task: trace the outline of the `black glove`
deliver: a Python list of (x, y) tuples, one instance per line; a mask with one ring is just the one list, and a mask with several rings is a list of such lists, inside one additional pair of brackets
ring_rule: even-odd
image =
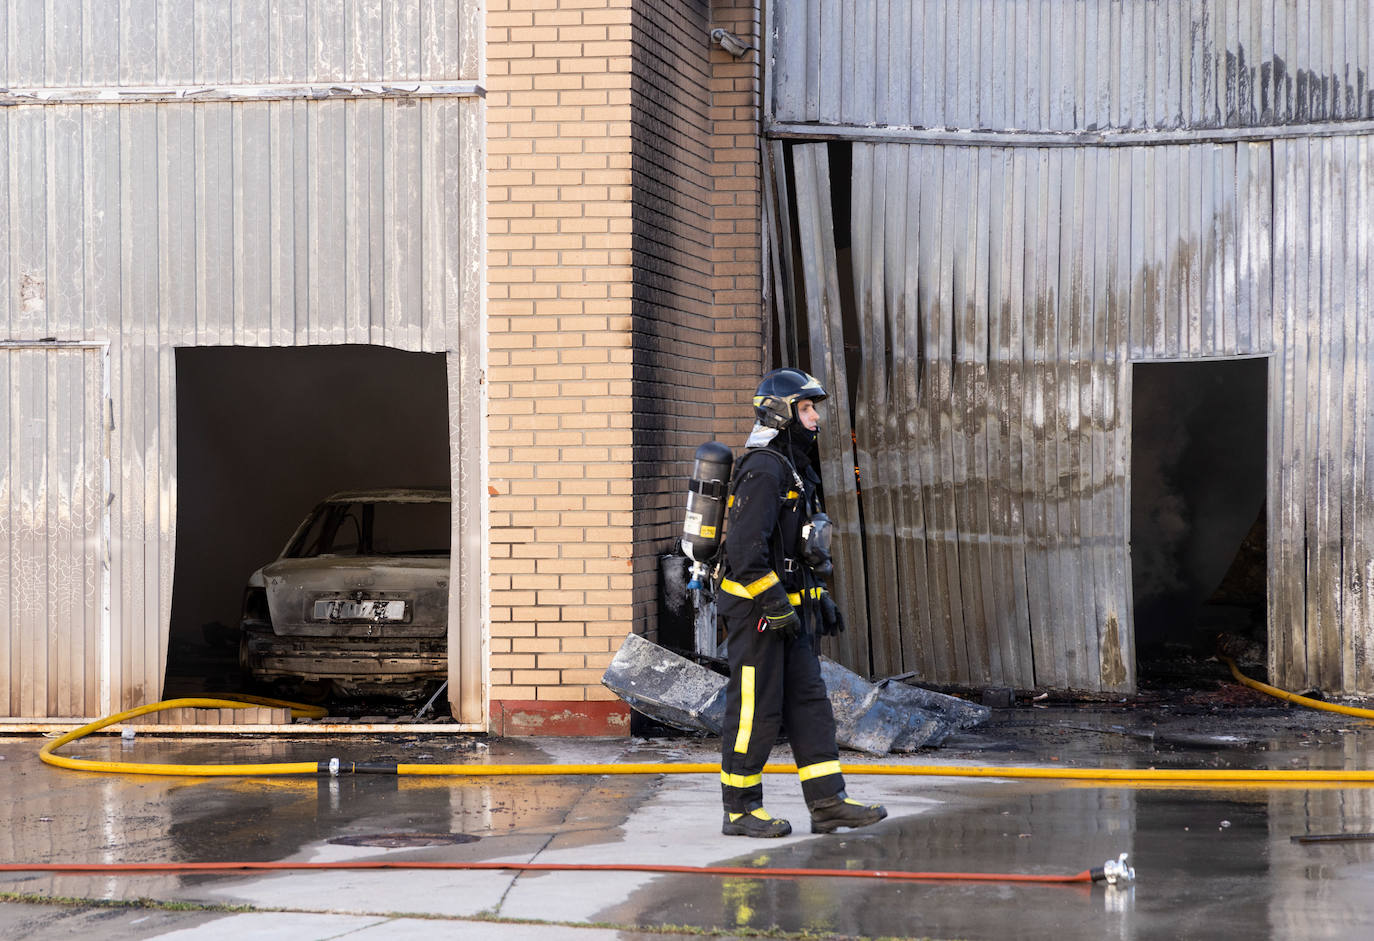
[(801, 621), (792, 605), (786, 600), (785, 594), (782, 601), (765, 602), (763, 606), (763, 616), (760, 620), (758, 627), (759, 631), (770, 630), (778, 631), (787, 639), (797, 638), (801, 630)]
[(841, 612), (829, 593), (823, 591), (820, 596), (821, 620), (820, 634), (824, 636), (834, 636), (844, 631), (846, 626)]

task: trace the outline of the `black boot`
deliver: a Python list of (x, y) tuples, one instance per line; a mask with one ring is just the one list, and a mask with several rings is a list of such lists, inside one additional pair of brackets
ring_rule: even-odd
[(786, 820), (773, 817), (759, 805), (744, 813), (725, 812), (723, 820), (722, 833), (726, 835), (740, 835), (757, 838), (773, 838), (786, 836), (792, 832), (791, 824)]
[(835, 796), (818, 800), (808, 804), (811, 815), (811, 829), (814, 834), (831, 833), (840, 828), (857, 828), (876, 823), (887, 816), (887, 810), (880, 804), (864, 804), (848, 798), (842, 790)]

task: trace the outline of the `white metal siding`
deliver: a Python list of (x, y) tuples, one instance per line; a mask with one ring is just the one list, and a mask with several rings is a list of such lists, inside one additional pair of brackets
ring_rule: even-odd
[(1374, 503), (1374, 340), (1371, 336), (1371, 273), (1374, 262), (1374, 139), (1364, 136), (1275, 142), (1275, 346), (1281, 352), (1271, 376), (1270, 587), (1270, 672), (1281, 685), (1368, 692), (1374, 687)]
[(103, 646), (109, 621), (103, 606), (108, 547), (105, 531), (103, 469), (107, 438), (102, 349), (0, 346), (0, 617), (0, 704), (12, 717), (89, 716), (102, 707)]
[(6, 30), (7, 52), (0, 74), (6, 87), (179, 84), (251, 84), (311, 82), (365, 82), (453, 78), (475, 61), (469, 5), (458, 0), (232, 0), (10, 0), (0, 18)]
[[(479, 78), (481, 5), (474, 0), (118, 0), (14, 0), (0, 8), (2, 86), (31, 96), (10, 99), (0, 121), (0, 340), (93, 342), (110, 344), (111, 579), (110, 671), (114, 709), (156, 699), (162, 682), (170, 611), (176, 499), (174, 347), (185, 345), (373, 344), (449, 354), (453, 399), (469, 405), (451, 432), (455, 490), (455, 594), (463, 600), (464, 656), (474, 656), (451, 691), (466, 723), (484, 723), (481, 664), (481, 580), (480, 537), (466, 531), (480, 522), (481, 508), (456, 488), (482, 493), (481, 102), (468, 91), (417, 90), (417, 82), (475, 82)], [(17, 394), (31, 398), (36, 375), (26, 373), (15, 382)], [(334, 101), (330, 83), (351, 83)], [(29, 554), (28, 543), (4, 550)]]
[(463, 220), (456, 160), (464, 145), (458, 100), (427, 99), (330, 102), (19, 106), (0, 111), (8, 153), (8, 195), (0, 203), (9, 251), (7, 316), (0, 328), (12, 339), (111, 337), (173, 345), (267, 345), (373, 343), (411, 350), (442, 351), (457, 342), (449, 327), (457, 320), (459, 230)]

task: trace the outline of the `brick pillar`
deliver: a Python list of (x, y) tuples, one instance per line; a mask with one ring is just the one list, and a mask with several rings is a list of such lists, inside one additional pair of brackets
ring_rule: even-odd
[(632, 621), (632, 416), (631, 295), (630, 0), (492, 0), (488, 7), (488, 249), (491, 574), (490, 693), (493, 731), (499, 734), (626, 733), (629, 711), (598, 680)]
[(748, 396), (758, 378), (761, 357), (757, 52), (739, 61), (710, 44), (709, 30), (718, 24), (758, 44), (757, 0), (493, 0), (488, 7), (488, 279), (491, 520), (491, 693), (493, 730), (499, 734), (628, 732), (628, 710), (598, 680), (627, 632), (654, 634), (658, 555), (675, 543), (693, 450), (711, 436), (739, 445), (749, 425)]

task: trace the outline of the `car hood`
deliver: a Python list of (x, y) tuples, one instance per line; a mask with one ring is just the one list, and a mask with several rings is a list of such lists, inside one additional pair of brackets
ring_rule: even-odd
[[(446, 557), (391, 557), (326, 556), (313, 558), (281, 559), (261, 569), (275, 634), (286, 636), (361, 636), (425, 637), (442, 636), (447, 632), (450, 559)], [(384, 619), (340, 612), (334, 601), (386, 603), (399, 602), (404, 606), (401, 615), (393, 604), (388, 610), (392, 615)]]

